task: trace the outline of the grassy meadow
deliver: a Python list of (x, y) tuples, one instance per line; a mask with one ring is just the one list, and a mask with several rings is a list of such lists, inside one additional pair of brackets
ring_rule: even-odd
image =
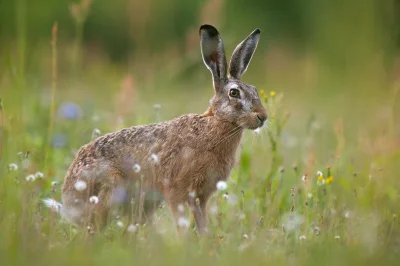
[[(14, 32), (0, 43), (0, 265), (232, 265), (237, 264), (258, 265), (398, 265), (400, 257), (400, 91), (398, 59), (385, 19), (375, 14), (375, 1), (367, 1), (362, 8), (340, 0), (341, 8), (320, 14), (315, 11), (322, 7), (313, 0), (297, 11), (316, 23), (305, 28), (311, 37), (297, 47), (292, 39), (275, 34), (275, 27), (263, 29), (265, 17), (252, 6), (255, 17), (242, 24), (236, 23), (234, 15), (240, 14), (242, 7), (222, 0), (196, 1), (196, 15), (184, 30), (180, 29), (169, 40), (159, 32), (170, 29), (161, 22), (169, 18), (169, 7), (153, 8), (162, 16), (148, 19), (145, 14), (151, 6), (143, 7), (136, 1), (124, 1), (134, 8), (131, 29), (151, 44), (133, 40), (134, 48), (116, 60), (107, 49), (101, 46), (105, 40), (88, 38), (95, 33), (102, 37), (102, 24), (94, 23), (91, 16), (117, 20), (122, 4), (108, 7), (105, 1), (83, 1), (54, 14), (55, 20), (41, 15), (46, 31), (38, 38), (30, 28), (40, 24), (30, 24), (29, 3), (19, 0), (15, 3), (15, 24), (10, 30), (1, 19), (3, 32)], [(245, 132), (237, 157), (237, 162), (225, 190), (217, 191), (208, 204), (210, 235), (198, 236), (191, 212), (185, 208), (180, 225), (183, 235), (177, 236), (174, 222), (167, 206), (163, 203), (149, 224), (139, 225), (126, 216), (113, 216), (110, 224), (101, 232), (71, 226), (56, 213), (45, 207), (42, 200), (46, 198), (61, 200), (60, 190), (67, 169), (79, 148), (98, 136), (127, 127), (167, 120), (186, 113), (203, 113), (213, 93), (211, 75), (203, 64), (200, 53), (198, 27), (203, 23), (215, 24), (220, 30), (228, 57), (240, 41), (256, 27), (262, 27), (261, 41), (243, 81), (256, 86), (269, 114), (269, 122), (261, 130)], [(140, 25), (155, 26), (149, 35)], [(288, 30), (295, 22), (283, 25), (282, 30)], [(108, 23), (103, 35), (112, 40), (113, 34), (106, 35)], [(258, 0), (259, 9), (267, 8)]]

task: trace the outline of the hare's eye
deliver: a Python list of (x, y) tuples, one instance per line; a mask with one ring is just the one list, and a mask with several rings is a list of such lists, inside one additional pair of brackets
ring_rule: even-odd
[(232, 97), (238, 98), (240, 97), (240, 93), (238, 89), (231, 89), (229, 92), (229, 96)]

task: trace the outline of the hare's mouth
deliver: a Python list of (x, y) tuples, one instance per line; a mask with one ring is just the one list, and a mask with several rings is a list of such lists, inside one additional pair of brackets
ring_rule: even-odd
[(252, 113), (247, 115), (245, 116), (247, 117), (243, 117), (238, 121), (239, 126), (240, 126), (245, 129), (249, 129), (254, 130), (261, 127), (265, 125), (266, 119), (267, 119), (265, 115), (261, 115), (257, 113)]
[(261, 122), (257, 120), (251, 122), (249, 122), (245, 124), (244, 123), (241, 127), (245, 129), (247, 129), (254, 130), (259, 128), (263, 126), (264, 124), (264, 122)]

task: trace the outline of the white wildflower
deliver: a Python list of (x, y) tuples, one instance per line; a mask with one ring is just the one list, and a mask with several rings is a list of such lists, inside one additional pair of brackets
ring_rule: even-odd
[(221, 181), (217, 182), (216, 186), (219, 191), (222, 191), (227, 189), (227, 183), (224, 181)]
[(224, 193), (223, 197), (225, 200), (229, 199), (229, 194), (228, 193)]
[(152, 153), (154, 154), (151, 154), (151, 156), (150, 160), (155, 163), (158, 163), (159, 162), (159, 158), (156, 154)]
[(89, 202), (96, 205), (97, 203), (98, 205), (99, 200), (100, 199), (96, 196), (92, 196), (89, 198)]
[(308, 193), (307, 196), (309, 199), (312, 199), (313, 197), (312, 193)]
[(135, 164), (133, 167), (133, 169), (135, 173), (139, 173), (141, 170), (141, 166), (139, 164)]
[(42, 179), (44, 176), (45, 175), (41, 172), (36, 172), (35, 174), (35, 178), (37, 178)]
[(323, 176), (323, 173), (321, 171), (317, 171), (317, 176)]
[(118, 227), (122, 228), (124, 225), (122, 221), (118, 220), (116, 224), (117, 224)]
[(86, 182), (82, 180), (78, 180), (74, 185), (75, 189), (78, 191), (82, 191), (86, 190), (87, 186), (87, 183)]
[(301, 235), (300, 237), (299, 235), (299, 240), (305, 240), (306, 238), (306, 236), (305, 235)]
[(35, 175), (31, 174), (27, 176), (26, 179), (27, 182), (34, 182), (36, 178)]
[(246, 234), (243, 234), (243, 238), (248, 239), (250, 237)]
[(184, 228), (188, 228), (190, 225), (190, 223), (188, 219), (184, 217), (180, 217), (178, 220), (178, 226)]
[(10, 172), (18, 170), (18, 165), (14, 163), (10, 163), (12, 164), (9, 164), (8, 168)]
[(341, 236), (337, 235), (333, 238), (336, 239), (340, 239), (340, 237)]
[(303, 182), (306, 182), (307, 180), (307, 176), (305, 175), (303, 175), (302, 178), (301, 178)]
[(42, 200), (46, 207), (50, 208), (53, 212), (55, 212), (59, 213), (62, 206), (62, 204), (53, 199), (47, 198), (49, 199), (46, 199)]
[(127, 229), (127, 231), (131, 233), (135, 233), (136, 232), (138, 227), (136, 225), (132, 224), (130, 224)]
[(55, 187), (58, 183), (59, 182), (53, 181), (51, 183), (52, 188), (53, 187)]

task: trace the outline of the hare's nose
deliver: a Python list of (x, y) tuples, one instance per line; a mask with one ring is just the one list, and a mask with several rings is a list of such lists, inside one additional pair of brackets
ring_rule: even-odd
[(266, 112), (264, 111), (260, 111), (262, 112), (258, 112), (256, 113), (257, 117), (260, 122), (260, 126), (263, 126), (268, 117)]

